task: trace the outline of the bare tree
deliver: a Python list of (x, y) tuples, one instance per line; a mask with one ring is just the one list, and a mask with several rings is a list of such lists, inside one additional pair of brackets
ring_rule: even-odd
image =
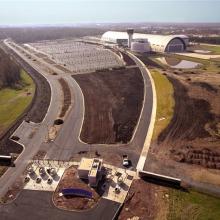
[(21, 83), (20, 68), (4, 51), (0, 49), (0, 89), (4, 87), (15, 87), (19, 84)]

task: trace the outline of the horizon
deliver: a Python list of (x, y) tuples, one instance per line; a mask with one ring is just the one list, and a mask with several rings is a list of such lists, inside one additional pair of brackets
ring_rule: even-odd
[(38, 0), (2, 0), (1, 6), (2, 10), (0, 17), (0, 26), (46, 26), (68, 26), (92, 24), (119, 24), (128, 23), (159, 23), (163, 24), (166, 23), (170, 24), (174, 23), (177, 24), (208, 23), (212, 24), (214, 23), (218, 24), (220, 21), (220, 14), (218, 13), (220, 6), (220, 1), (213, 0), (209, 1), (205, 0), (196, 0), (192, 1), (184, 0), (158, 0), (154, 1), (150, 0), (136, 0), (138, 1), (130, 0), (129, 1), (121, 0), (117, 1), (113, 0), (81, 0), (83, 1), (75, 0), (72, 1), (68, 0), (54, 0), (44, 0), (46, 1)]
[(165, 25), (193, 25), (206, 25), (211, 26), (220, 25), (220, 22), (111, 22), (113, 23), (106, 22), (92, 23), (94, 22), (89, 23), (85, 23), (81, 22), (83, 23), (77, 23), (73, 24), (69, 23), (57, 24), (18, 24), (1, 25), (0, 23), (0, 28), (15, 28), (19, 27), (23, 28), (28, 27), (67, 27), (86, 27), (90, 25), (99, 27), (99, 26), (118, 25), (142, 25), (140, 24), (146, 25), (150, 25), (154, 24), (167, 26)]

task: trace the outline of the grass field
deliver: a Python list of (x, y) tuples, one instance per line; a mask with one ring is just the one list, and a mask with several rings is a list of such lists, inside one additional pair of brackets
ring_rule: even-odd
[(203, 45), (199, 45), (194, 48), (197, 49), (212, 51), (211, 52), (210, 54), (216, 54), (216, 55), (220, 54), (220, 46), (215, 46)]
[(172, 118), (173, 114), (174, 107), (175, 101), (174, 103), (173, 92), (174, 92), (173, 87), (169, 80), (168, 80), (166, 76), (162, 75), (158, 70), (151, 70), (151, 73), (154, 80), (156, 89), (157, 97), (157, 107), (156, 120), (154, 130), (153, 139), (156, 139), (157, 137), (164, 128), (166, 128)]
[(202, 45), (202, 47), (204, 47), (208, 50), (213, 52), (215, 54), (220, 54), (220, 46), (214, 46)]
[(219, 220), (220, 218), (220, 199), (207, 195), (193, 191), (189, 192), (185, 192), (172, 189), (171, 189), (169, 194), (169, 209), (168, 220), (180, 220), (178, 219), (185, 220)]
[(0, 112), (0, 134), (6, 130), (22, 113), (27, 107), (30, 103), (34, 95), (35, 90), (35, 86), (32, 79), (31, 78), (26, 72), (22, 71), (21, 72), (21, 76), (22, 80), (21, 84), (23, 85), (21, 89), (17, 89), (5, 88), (0, 90), (0, 107), (1, 105)]

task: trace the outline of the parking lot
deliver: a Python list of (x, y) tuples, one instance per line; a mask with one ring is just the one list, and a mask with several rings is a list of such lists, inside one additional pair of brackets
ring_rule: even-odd
[(120, 67), (124, 65), (124, 63), (122, 59), (111, 51), (100, 46), (90, 44), (73, 40), (62, 40), (57, 41), (47, 41), (31, 44), (29, 45), (37, 51), (47, 54), (50, 59), (63, 66), (73, 72), (77, 73), (88, 72), (104, 69), (116, 67)]

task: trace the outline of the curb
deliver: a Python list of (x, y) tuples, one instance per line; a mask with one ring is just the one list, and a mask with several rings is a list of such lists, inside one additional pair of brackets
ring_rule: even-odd
[(137, 171), (142, 170), (143, 170), (147, 156), (151, 142), (151, 141), (153, 134), (154, 126), (156, 118), (157, 102), (156, 91), (154, 81), (149, 70), (147, 68), (145, 64), (138, 58), (134, 55), (129, 52), (127, 53), (129, 54), (139, 61), (143, 67), (147, 72), (151, 82), (153, 97), (153, 102), (151, 116), (150, 124), (148, 130), (145, 140), (143, 148), (138, 162), (136, 167)]

